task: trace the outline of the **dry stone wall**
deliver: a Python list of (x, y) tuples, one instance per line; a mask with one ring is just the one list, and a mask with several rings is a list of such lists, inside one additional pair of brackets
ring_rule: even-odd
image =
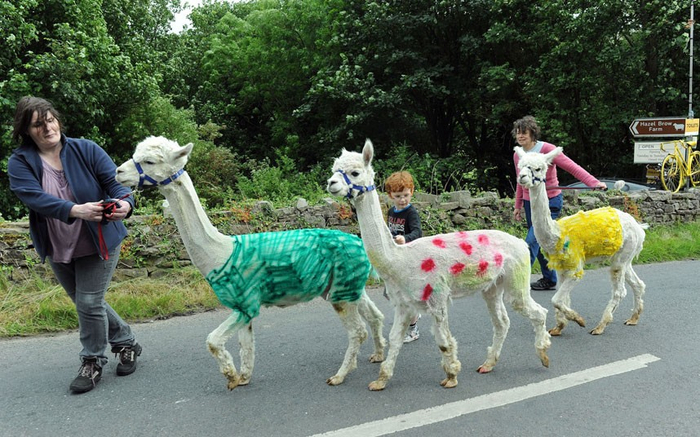
[[(318, 205), (310, 205), (303, 199), (299, 199), (293, 207), (274, 209), (270, 202), (260, 201), (250, 209), (235, 209), (210, 214), (211, 221), (221, 232), (229, 235), (306, 228), (332, 228), (359, 235), (359, 229), (354, 212), (348, 203), (328, 198)], [(119, 280), (141, 277), (161, 277), (169, 274), (173, 269), (189, 265), (190, 261), (173, 220), (166, 210), (162, 215), (135, 216), (126, 221), (130, 234), (123, 243), (120, 262), (114, 279)], [(438, 196), (416, 192), (414, 203), (421, 214), (426, 235), (449, 231), (494, 228), (511, 223), (514, 201), (510, 198), (500, 198), (496, 193), (486, 193), (474, 198), (467, 192), (453, 192)], [(700, 190), (674, 194), (664, 191), (643, 191), (624, 194), (613, 192), (583, 192), (565, 191), (564, 215), (608, 205), (630, 212), (641, 221), (654, 225), (669, 224), (678, 221), (686, 222), (700, 219)], [(51, 279), (48, 265), (40, 263), (30, 239), (27, 222), (0, 222), (0, 273), (12, 280), (21, 280), (34, 273)], [(383, 207), (388, 208), (389, 200), (382, 194)]]

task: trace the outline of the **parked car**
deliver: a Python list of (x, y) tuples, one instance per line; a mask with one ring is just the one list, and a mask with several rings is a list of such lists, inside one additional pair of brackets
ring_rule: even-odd
[[(624, 192), (633, 191), (652, 190), (656, 190), (655, 187), (632, 182), (624, 181), (624, 187), (620, 190)], [(605, 183), (609, 190), (615, 189), (615, 183), (621, 179), (600, 178), (600, 181)], [(587, 186), (580, 182), (576, 182), (565, 186), (568, 188), (587, 188)]]

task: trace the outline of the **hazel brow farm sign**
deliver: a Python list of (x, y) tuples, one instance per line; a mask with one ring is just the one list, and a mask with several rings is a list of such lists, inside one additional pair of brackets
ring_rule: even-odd
[(630, 132), (636, 137), (646, 136), (653, 137), (680, 137), (688, 135), (697, 135), (697, 127), (694, 128), (696, 119), (689, 120), (682, 118), (646, 118), (644, 119), (636, 119), (629, 127)]

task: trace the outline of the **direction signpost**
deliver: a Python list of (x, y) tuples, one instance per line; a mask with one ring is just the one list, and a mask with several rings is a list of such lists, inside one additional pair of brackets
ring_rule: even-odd
[(681, 137), (686, 135), (686, 118), (672, 118), (651, 118), (635, 119), (633, 123), (628, 127), (633, 136), (638, 137)]
[[(700, 120), (695, 118), (673, 117), (660, 117), (658, 118), (647, 118), (635, 119), (629, 127), (630, 131), (635, 138), (643, 137), (648, 140), (651, 137), (656, 137), (659, 141), (635, 141), (634, 162), (660, 165), (670, 150), (661, 151), (662, 138), (672, 138), (679, 139), (685, 137), (697, 136), (700, 126)], [(650, 175), (650, 171), (654, 170), (658, 172), (657, 167), (647, 165), (647, 180), (654, 179)]]

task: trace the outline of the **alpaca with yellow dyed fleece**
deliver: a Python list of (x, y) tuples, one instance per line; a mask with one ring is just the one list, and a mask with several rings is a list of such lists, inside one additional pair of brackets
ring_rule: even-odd
[(636, 325), (643, 310), (643, 296), (645, 292), (645, 284), (637, 275), (632, 267), (632, 263), (642, 250), (645, 234), (645, 225), (640, 224), (628, 213), (609, 207), (580, 212), (571, 216), (553, 220), (550, 214), (545, 184), (546, 171), (556, 156), (562, 152), (561, 146), (546, 154), (525, 152), (521, 147), (514, 147), (519, 157), (518, 168), (518, 184), (529, 190), (531, 203), (533, 230), (550, 267), (556, 270), (560, 276), (558, 290), (551, 299), (555, 310), (556, 326), (548, 331), (551, 335), (558, 336), (571, 319), (583, 327), (586, 321), (571, 307), (570, 294), (576, 282), (583, 276), (585, 263), (599, 260), (609, 259), (612, 285), (612, 295), (598, 324), (590, 333), (596, 335), (602, 334), (608, 324), (612, 322), (614, 311), (627, 293), (625, 282), (631, 287), (634, 295), (634, 306), (631, 317), (625, 321), (625, 325)]

